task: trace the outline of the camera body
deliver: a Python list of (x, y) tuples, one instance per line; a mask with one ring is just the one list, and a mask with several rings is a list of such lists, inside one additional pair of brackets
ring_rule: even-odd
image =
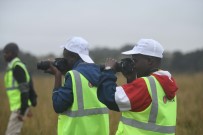
[(37, 63), (37, 69), (42, 70), (46, 70), (50, 67), (50, 63), (54, 66), (60, 71), (63, 72), (67, 70), (68, 66), (67, 62), (65, 58), (55, 58), (55, 61), (51, 62), (52, 61), (41, 61)]
[(120, 62), (117, 62), (115, 69), (116, 72), (121, 72), (125, 74), (131, 74), (134, 70), (135, 65), (134, 61), (130, 58), (124, 58), (123, 60), (122, 58)]

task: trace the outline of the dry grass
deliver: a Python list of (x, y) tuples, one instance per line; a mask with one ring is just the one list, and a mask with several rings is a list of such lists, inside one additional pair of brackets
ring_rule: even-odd
[[(203, 127), (202, 129), (203, 121), (203, 110), (201, 109), (202, 105), (203, 95), (203, 73), (199, 74), (177, 75), (175, 76), (178, 86), (179, 86), (179, 90), (177, 94), (178, 96), (178, 105), (177, 124), (176, 135), (189, 135), (193, 134), (198, 135), (203, 134)], [(51, 97), (53, 84), (53, 78), (49, 77), (39, 77), (35, 76), (34, 79), (35, 87), (37, 91), (38, 95), (38, 106), (32, 109), (33, 115), (31, 119), (26, 120), (22, 130), (22, 135), (55, 135), (57, 134), (56, 130), (57, 126), (57, 114), (53, 110)], [(3, 84), (3, 78), (1, 73), (0, 78), (0, 101), (1, 99), (0, 106), (0, 135), (3, 135), (6, 129), (7, 124), (10, 112), (9, 113), (8, 100)], [(119, 84), (124, 83), (123, 79), (119, 79), (118, 82)]]
[(200, 74), (195, 74), (181, 75), (177, 75), (176, 77), (177, 83), (179, 87), (179, 90), (177, 94), (178, 96), (178, 105), (177, 124), (177, 129), (176, 131), (178, 135), (199, 135), (203, 134), (203, 127), (202, 129), (203, 121), (203, 112), (202, 105), (201, 105), (203, 102), (203, 75), (202, 73)]

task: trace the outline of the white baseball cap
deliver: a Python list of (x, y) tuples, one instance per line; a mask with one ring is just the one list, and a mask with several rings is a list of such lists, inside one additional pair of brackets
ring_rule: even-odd
[(158, 42), (152, 39), (140, 39), (134, 47), (133, 49), (128, 51), (122, 52), (122, 54), (128, 55), (137, 54), (141, 54), (149, 56), (155, 56), (153, 57), (163, 58), (163, 54), (164, 50), (161, 44)]
[(78, 54), (82, 60), (88, 63), (94, 63), (94, 61), (90, 58), (89, 54), (89, 50), (88, 47), (89, 43), (84, 39), (81, 37), (73, 37), (68, 40), (67, 41), (64, 45), (61, 46), (61, 48), (63, 48), (67, 49), (67, 50)]

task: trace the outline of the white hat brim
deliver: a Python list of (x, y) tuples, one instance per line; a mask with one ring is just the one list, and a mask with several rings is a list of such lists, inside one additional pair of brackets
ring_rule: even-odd
[(78, 54), (81, 58), (82, 60), (88, 63), (94, 63), (94, 62), (90, 57), (89, 55), (79, 54)]
[(127, 55), (138, 54), (138, 52), (134, 50), (130, 50), (128, 51), (122, 52), (122, 54)]

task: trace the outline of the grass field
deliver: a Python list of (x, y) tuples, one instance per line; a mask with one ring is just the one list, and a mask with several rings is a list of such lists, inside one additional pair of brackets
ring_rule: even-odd
[[(203, 99), (203, 73), (197, 73), (193, 74), (176, 75), (175, 78), (179, 87), (179, 90), (177, 94), (178, 102), (177, 127), (176, 130), (176, 135), (203, 135), (203, 111), (202, 107)], [(34, 76), (34, 82), (38, 95), (38, 105), (36, 108), (32, 108), (33, 116), (32, 118), (26, 119), (22, 131), (22, 135), (57, 135), (57, 115), (54, 111), (52, 105), (52, 101), (51, 97), (53, 84), (53, 78), (48, 76), (44, 77)], [(3, 81), (3, 77), (1, 73), (0, 78), (0, 135), (4, 135), (9, 117), (10, 112), (9, 111), (8, 99), (4, 88)], [(123, 79), (119, 79), (118, 82), (119, 84), (124, 83)]]

